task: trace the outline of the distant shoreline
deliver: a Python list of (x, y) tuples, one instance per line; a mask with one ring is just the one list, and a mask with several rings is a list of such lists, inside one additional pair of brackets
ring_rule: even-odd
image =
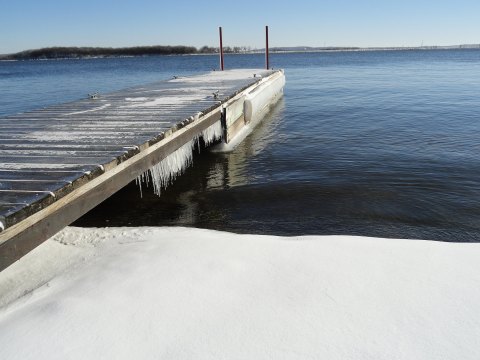
[[(188, 46), (139, 46), (141, 47), (117, 48), (100, 48), (78, 47), (54, 47), (28, 50), (12, 54), (0, 55), (0, 61), (44, 60), (88, 59), (109, 58), (139, 57), (156, 56), (183, 55), (215, 55), (219, 53), (219, 49), (205, 46), (199, 49)], [(354, 52), (387, 51), (442, 50), (469, 50), (480, 49), (480, 44), (469, 44), (465, 45), (439, 46), (397, 47), (369, 47), (365, 48), (359, 47), (305, 47), (301, 46), (293, 47), (274, 47), (269, 49), (271, 53), (307, 53), (330, 52)], [(253, 54), (264, 53), (265, 49), (253, 49), (245, 47), (224, 47), (224, 54)]]
[[(179, 45), (177, 46), (145, 46), (118, 48), (96, 47), (52, 47), (28, 50), (12, 54), (0, 55), (0, 60), (39, 60), (62, 59), (104, 58), (117, 57), (157, 56), (160, 55), (180, 55), (203, 54), (212, 54), (219, 51), (215, 48), (205, 46), (199, 49), (192, 46), (187, 46)], [(239, 47), (225, 47), (224, 53), (240, 52), (248, 49)]]

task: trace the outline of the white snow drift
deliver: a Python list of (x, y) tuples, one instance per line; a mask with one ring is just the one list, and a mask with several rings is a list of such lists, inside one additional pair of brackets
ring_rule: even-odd
[(0, 274), (0, 345), (0, 359), (328, 359), (480, 359), (480, 311), (480, 244), (466, 244), (334, 236), (327, 237), (315, 236), (288, 238), (231, 234), (206, 230), (178, 228), (86, 229), (68, 228)]

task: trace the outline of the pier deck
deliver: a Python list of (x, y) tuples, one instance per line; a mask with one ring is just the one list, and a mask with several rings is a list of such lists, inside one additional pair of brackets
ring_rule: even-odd
[(220, 119), (222, 110), (264, 79), (275, 75), (279, 71), (251, 70), (232, 70), (223, 72), (213, 72), (203, 75), (175, 78), (108, 94), (28, 112), (0, 118), (0, 230), (0, 271), (39, 244), (107, 198)]

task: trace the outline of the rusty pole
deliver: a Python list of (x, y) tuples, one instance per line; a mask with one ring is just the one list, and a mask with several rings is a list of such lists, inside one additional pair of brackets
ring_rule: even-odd
[(222, 27), (219, 27), (219, 31), (220, 45), (220, 68), (223, 72), (224, 68), (224, 61), (223, 46), (222, 31)]
[(268, 26), (265, 26), (266, 36), (265, 56), (266, 68), (268, 70), (270, 66), (269, 65), (269, 30)]

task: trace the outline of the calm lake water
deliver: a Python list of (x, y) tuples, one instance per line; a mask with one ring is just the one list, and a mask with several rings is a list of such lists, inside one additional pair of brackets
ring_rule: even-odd
[[(285, 68), (287, 80), (284, 97), (256, 130), (231, 154), (215, 154), (204, 151), (195, 157), (193, 166), (158, 198), (151, 189), (143, 191), (142, 199), (136, 184), (131, 184), (75, 223), (81, 226), (154, 226), (172, 225), (200, 227), (246, 233), (291, 235), (312, 234), (345, 234), (454, 241), (479, 241), (480, 234), (480, 51), (476, 50), (433, 51), (352, 52), (272, 55), (271, 63), (275, 68)], [(0, 62), (0, 114), (5, 115), (80, 98), (93, 91), (105, 92), (179, 75), (195, 74), (219, 67), (216, 56), (174, 56), (166, 57), (16, 62)], [(225, 58), (228, 68), (263, 67), (263, 55), (236, 55)]]

